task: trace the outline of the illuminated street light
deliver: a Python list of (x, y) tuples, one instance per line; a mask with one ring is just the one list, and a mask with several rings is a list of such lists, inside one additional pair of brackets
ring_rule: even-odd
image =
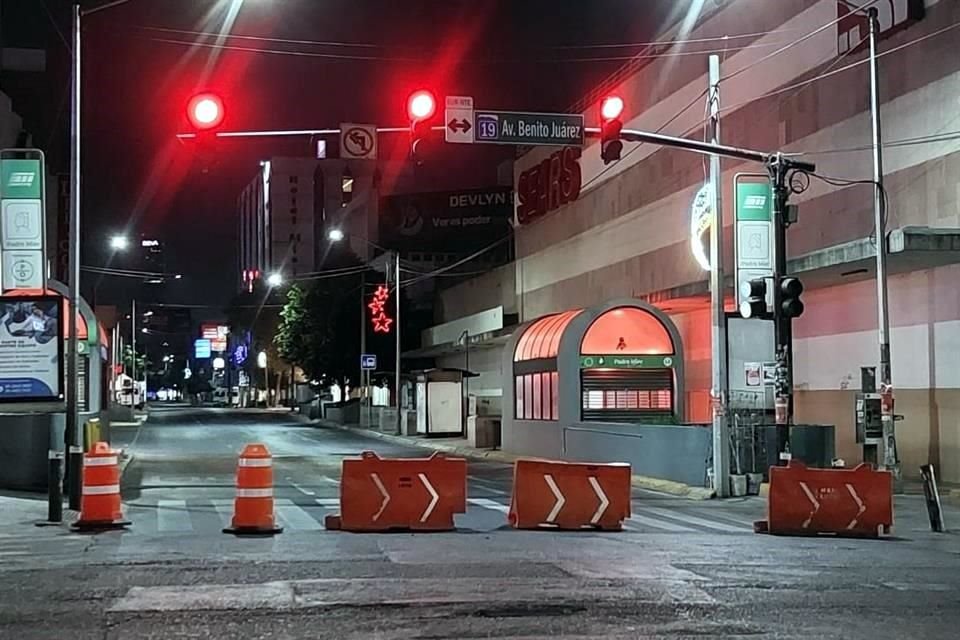
[(109, 242), (111, 250), (118, 251), (125, 251), (129, 246), (129, 240), (126, 236), (117, 234), (111, 237)]
[(283, 283), (283, 278), (281, 274), (276, 272), (269, 275), (266, 281), (269, 287), (280, 287)]
[(345, 236), (344, 232), (341, 229), (335, 228), (328, 231), (328, 239), (333, 242), (338, 242), (343, 240)]
[(267, 353), (264, 351), (260, 351), (257, 356), (257, 364), (259, 368), (264, 369), (267, 367)]

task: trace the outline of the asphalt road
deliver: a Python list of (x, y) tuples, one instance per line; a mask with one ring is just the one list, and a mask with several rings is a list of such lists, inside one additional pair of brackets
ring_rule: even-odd
[[(469, 511), (458, 520), (458, 532), (433, 534), (353, 534), (322, 530), (323, 515), (336, 510), (339, 461), (369, 448), (385, 456), (422, 456), (424, 452), (349, 433), (300, 423), (283, 414), (249, 411), (179, 409), (154, 412), (146, 426), (116, 435), (135, 455), (122, 482), (125, 508), (132, 524), (128, 531), (82, 536), (60, 528), (35, 528), (30, 522), (45, 512), (42, 501), (0, 496), (0, 638), (303, 638), (436, 640), (442, 638), (870, 638), (955, 638), (960, 624), (960, 536), (928, 533), (919, 499), (899, 500), (895, 538), (884, 541), (777, 537), (752, 534), (747, 525), (763, 508), (760, 499), (697, 503), (647, 493), (635, 494), (633, 518), (622, 533), (515, 531), (504, 526), (511, 470), (500, 464), (470, 464)], [(264, 442), (275, 455), (277, 511), (285, 532), (272, 538), (240, 539), (219, 532), (231, 512), (236, 455), (247, 442)], [(947, 522), (960, 523), (960, 513), (951, 510)]]

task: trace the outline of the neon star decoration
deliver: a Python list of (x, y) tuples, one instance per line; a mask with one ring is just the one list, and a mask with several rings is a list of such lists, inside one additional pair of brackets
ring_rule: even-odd
[(375, 292), (372, 301), (367, 305), (371, 312), (371, 319), (375, 333), (389, 333), (393, 322), (393, 318), (389, 317), (386, 312), (386, 305), (389, 300), (390, 292), (386, 286), (380, 285)]

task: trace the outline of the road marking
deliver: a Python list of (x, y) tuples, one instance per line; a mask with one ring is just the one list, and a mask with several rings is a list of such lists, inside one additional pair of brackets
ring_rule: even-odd
[(665, 531), (676, 532), (689, 532), (694, 530), (687, 527), (670, 522), (667, 522), (646, 517), (635, 512), (631, 517), (628, 522), (632, 522), (641, 524), (647, 527), (651, 527)]
[(304, 494), (312, 497), (316, 495), (316, 492), (307, 489), (301, 486), (296, 483), (292, 482), (291, 478), (285, 478), (289, 482), (290, 486)]
[(853, 519), (846, 528), (851, 531), (856, 526), (861, 515), (866, 511), (866, 507), (864, 503), (860, 498), (851, 484), (847, 483), (845, 485), (851, 495), (859, 508), (858, 514)]
[(176, 531), (181, 532), (194, 530), (187, 505), (185, 500), (158, 500), (157, 507), (158, 530), (162, 532)]
[(432, 513), (438, 502), (439, 496), (430, 482), (424, 473), (420, 473), (417, 475), (431, 496), (431, 501), (423, 513), (420, 519), (421, 523), (426, 522), (429, 517)]
[(802, 524), (802, 528), (806, 529), (810, 524), (814, 516), (819, 510), (821, 506), (811, 491), (806, 483), (802, 481), (798, 483), (808, 499), (812, 504), (814, 508), (810, 513), (807, 518)]
[(480, 507), (497, 511), (504, 513), (508, 513), (509, 509), (507, 505), (502, 504), (490, 499), (482, 498), (470, 498), (467, 503)]
[(597, 496), (600, 500), (600, 503), (590, 522), (595, 525), (599, 522), (609, 505), (609, 501), (606, 495), (603, 491), (596, 477), (590, 476), (588, 480)]
[(697, 517), (677, 511), (659, 508), (647, 507), (644, 511), (658, 516), (671, 518), (703, 527), (721, 531), (741, 533), (749, 529), (745, 527), (738, 527), (715, 521)]
[(383, 498), (383, 500), (377, 512), (373, 515), (372, 520), (377, 521), (384, 511), (390, 501), (390, 497), (377, 473), (370, 473), (371, 478), (377, 487)]
[(320, 505), (327, 508), (339, 508), (340, 502), (339, 498), (315, 498), (315, 502)]
[(565, 503), (565, 498), (558, 488), (552, 475), (548, 474), (544, 474), (544, 478), (556, 500), (554, 507), (548, 515), (546, 519), (546, 523), (553, 523), (561, 511)]
[(287, 526), (290, 530), (318, 530), (322, 529), (321, 524), (307, 513), (304, 509), (297, 505), (293, 504), (291, 500), (287, 499), (279, 499), (275, 501), (275, 513)]
[(472, 475), (467, 478), (472, 482), (479, 486), (479, 488), (497, 495), (508, 495), (508, 492), (491, 486), (491, 482)]
[(213, 500), (212, 502), (217, 513), (220, 517), (221, 521), (224, 526), (231, 526), (232, 522), (234, 507), (234, 502), (231, 498), (230, 500)]
[(29, 551), (0, 551), (0, 556), (5, 557), (15, 557), (31, 555), (33, 553)]

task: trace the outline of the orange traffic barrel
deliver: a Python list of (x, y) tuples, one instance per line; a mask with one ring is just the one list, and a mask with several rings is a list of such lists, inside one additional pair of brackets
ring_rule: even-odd
[(81, 513), (78, 520), (72, 524), (72, 528), (81, 531), (93, 531), (121, 528), (131, 524), (123, 519), (120, 490), (120, 476), (118, 455), (106, 442), (98, 442), (85, 454), (82, 475)]
[(271, 535), (282, 532), (282, 528), (276, 525), (274, 513), (274, 501), (272, 456), (264, 444), (248, 444), (239, 456), (237, 471), (235, 507), (231, 526), (224, 529), (224, 533), (230, 533), (238, 535)]

